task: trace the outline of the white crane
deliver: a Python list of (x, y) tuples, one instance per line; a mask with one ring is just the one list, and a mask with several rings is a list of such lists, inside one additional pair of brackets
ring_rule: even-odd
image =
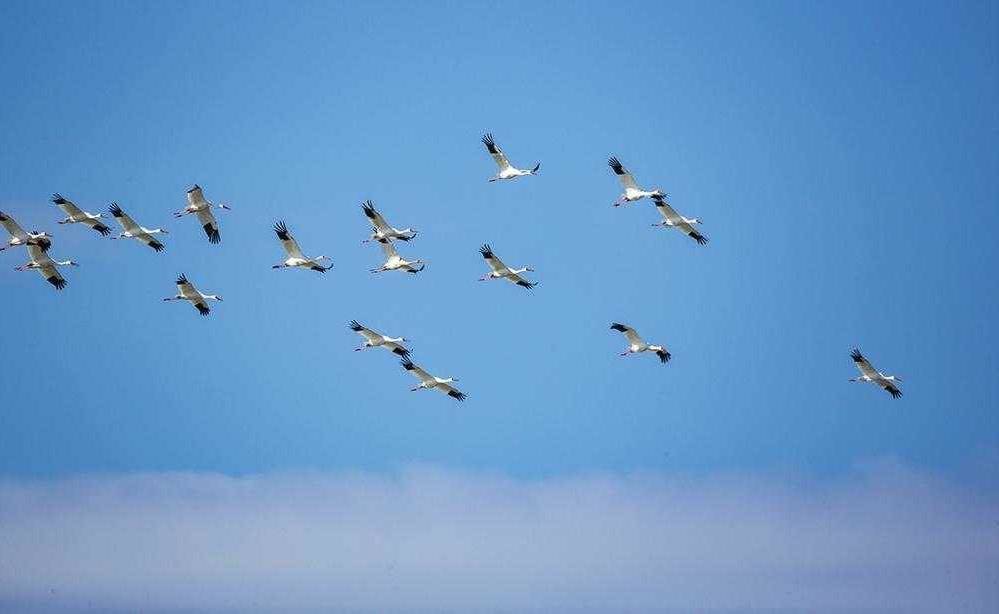
[(540, 163), (538, 163), (531, 169), (518, 169), (512, 166), (504, 153), (495, 142), (492, 134), (485, 134), (482, 138), (482, 142), (498, 166), (498, 171), (496, 175), (489, 179), (490, 182), (501, 180), (514, 179), (524, 176), (537, 174), (540, 168)]
[(371, 200), (367, 200), (362, 205), (362, 209), (372, 226), (372, 233), (369, 239), (362, 242), (378, 241), (383, 239), (394, 240), (411, 241), (419, 232), (411, 228), (399, 229), (395, 228), (388, 224), (382, 215), (375, 209), (374, 204)]
[(459, 401), (464, 401), (466, 397), (464, 393), (450, 385), (459, 380), (456, 378), (440, 378), (433, 376), (422, 368), (416, 365), (408, 358), (403, 358), (401, 362), (403, 368), (420, 380), (420, 384), (410, 390), (417, 391), (423, 389), (436, 389)]
[(612, 205), (619, 206), (623, 204), (633, 202), (646, 197), (662, 197), (666, 195), (656, 187), (650, 191), (644, 190), (638, 185), (634, 177), (622, 164), (616, 157), (611, 157), (608, 162), (609, 165), (617, 176), (625, 192)]
[(112, 237), (112, 239), (123, 239), (130, 238), (138, 240), (151, 248), (156, 252), (160, 252), (165, 249), (164, 245), (152, 235), (161, 234), (169, 234), (167, 231), (160, 228), (150, 229), (140, 226), (128, 215), (124, 212), (116, 202), (112, 202), (109, 211), (122, 227), (123, 231), (116, 237)]
[(211, 210), (214, 207), (225, 210), (231, 210), (230, 206), (224, 203), (215, 204), (206, 200), (201, 187), (196, 184), (186, 192), (188, 205), (182, 210), (174, 213), (176, 219), (191, 214), (196, 215), (206, 234), (210, 243), (217, 244), (221, 241), (219, 225)]
[(875, 369), (871, 364), (861, 353), (858, 349), (854, 348), (851, 353), (851, 357), (861, 374), (859, 378), (851, 378), (850, 382), (866, 382), (875, 384), (879, 386), (889, 393), (894, 398), (900, 398), (903, 392), (894, 384), (903, 382), (900, 377), (892, 375), (887, 375)]
[(31, 261), (22, 266), (16, 267), (17, 271), (37, 270), (44, 278), (58, 290), (62, 290), (67, 283), (57, 269), (58, 266), (80, 266), (72, 260), (58, 261), (54, 261), (47, 253), (46, 249), (40, 245), (29, 243), (27, 247)]
[(220, 302), (224, 300), (221, 296), (213, 294), (210, 295), (201, 293), (186, 277), (184, 274), (180, 274), (176, 281), (178, 294), (172, 297), (163, 298), (163, 301), (185, 300), (191, 303), (198, 311), (203, 316), (207, 316), (211, 311), (207, 304), (208, 300)]
[(382, 239), (377, 241), (384, 252), (386, 260), (382, 266), (370, 270), (371, 273), (379, 273), (389, 271), (401, 270), (414, 274), (418, 273), (425, 268), (426, 262), (420, 259), (412, 260), (407, 260), (399, 255), (391, 241), (386, 239)]
[(511, 269), (500, 260), (493, 252), (489, 245), (485, 244), (479, 250), (491, 270), (488, 274), (480, 278), (479, 281), (503, 278), (517, 285), (527, 289), (531, 289), (537, 285), (524, 279), (520, 274), (526, 272), (532, 272), (535, 270), (530, 267), (525, 267), (517, 269)]
[(619, 323), (612, 323), (610, 329), (623, 333), (629, 344), (628, 350), (620, 354), (621, 356), (648, 351), (654, 352), (659, 358), (662, 363), (666, 363), (671, 359), (671, 355), (664, 346), (647, 344), (638, 334), (635, 330), (629, 326)]
[(702, 223), (698, 218), (687, 218), (678, 214), (664, 198), (660, 197), (652, 197), (655, 203), (655, 207), (663, 218), (663, 222), (653, 224), (654, 227), (670, 227), (675, 228), (687, 235), (701, 245), (705, 245), (709, 240), (694, 228), (694, 225)]
[(281, 264), (273, 265), (273, 269), (286, 268), (300, 268), (307, 269), (323, 273), (333, 268), (332, 261), (328, 266), (324, 266), (320, 263), (324, 260), (332, 260), (327, 256), (323, 255), (315, 258), (306, 258), (303, 254), (297, 242), (291, 235), (283, 221), (280, 221), (274, 225), (274, 229), (288, 257)]
[(35, 244), (41, 247), (46, 252), (51, 245), (51, 237), (48, 233), (35, 231), (31, 232), (25, 232), (19, 224), (11, 217), (0, 211), (0, 222), (11, 236), (6, 245), (0, 246), (0, 251), (6, 250), (10, 247), (16, 247)]
[(410, 351), (401, 344), (408, 341), (403, 337), (388, 337), (374, 330), (362, 325), (357, 320), (352, 320), (349, 324), (350, 329), (356, 332), (366, 340), (361, 347), (355, 348), (355, 352), (374, 347), (382, 347), (402, 357), (409, 357)]
[(110, 228), (101, 221), (102, 213), (92, 214), (81, 209), (73, 202), (65, 198), (60, 193), (54, 193), (51, 200), (68, 216), (57, 223), (64, 224), (81, 223), (91, 228), (103, 236), (107, 236), (111, 233)]

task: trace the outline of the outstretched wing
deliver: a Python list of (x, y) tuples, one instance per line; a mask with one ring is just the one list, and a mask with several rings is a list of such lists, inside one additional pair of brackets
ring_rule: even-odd
[(410, 353), (408, 349), (401, 345), (392, 341), (387, 343), (383, 344), (385, 348), (394, 353), (400, 356), (404, 357), (408, 357)]
[(487, 133), (482, 138), (482, 142), (496, 163), (500, 171), (503, 171), (512, 168), (505, 154), (496, 143), (491, 133)]
[(633, 176), (622, 164), (616, 157), (611, 157), (607, 162), (617, 176), (621, 184), (626, 190), (629, 189), (638, 190), (639, 188)]
[(416, 365), (408, 358), (404, 358), (400, 361), (403, 368), (419, 379), (422, 382), (437, 382), (430, 374), (420, 367)]
[(504, 275), (509, 273), (509, 268), (497, 257), (495, 255), (488, 244), (484, 244), (479, 251), (483, 256), (488, 265), (494, 273)]
[(55, 204), (71, 218), (79, 218), (84, 216), (84, 212), (73, 202), (65, 198), (60, 193), (54, 193), (52, 196), (51, 201)]
[(18, 223), (9, 216), (0, 211), (0, 222), (11, 236), (25, 241), (28, 237), (27, 233), (22, 229)]
[(274, 225), (274, 229), (284, 249), (289, 257), (305, 259), (296, 240), (291, 235), (283, 221), (280, 221)]
[(350, 329), (358, 333), (368, 341), (372, 343), (382, 342), (383, 337), (381, 334), (369, 328), (362, 325), (357, 320), (352, 320), (349, 324)]
[(877, 380), (881, 375), (861, 353), (858, 348), (854, 348), (851, 353), (851, 357), (857, 367), (863, 375)]
[(214, 244), (218, 244), (221, 240), (218, 223), (210, 208), (205, 208), (197, 211), (196, 215), (206, 234), (210, 243)]
[(460, 402), (466, 400), (466, 395), (462, 392), (449, 384), (438, 384), (438, 388), (444, 393)]
[(200, 294), (194, 285), (187, 279), (185, 274), (180, 274), (176, 280), (176, 284), (180, 295), (187, 299), (192, 299), (196, 298), (200, 299)]
[(111, 231), (109, 227), (99, 220), (95, 219), (88, 219), (83, 221), (84, 224), (90, 227), (99, 233), (103, 236), (108, 236)]
[(656, 354), (659, 358), (661, 362), (665, 364), (667, 362), (671, 359), (671, 354), (667, 350), (663, 349), (656, 351)]
[(371, 200), (367, 200), (362, 205), (362, 209), (372, 225), (378, 230), (384, 233), (390, 232), (392, 229), (380, 213), (375, 209), (374, 204)]
[(382, 249), (387, 260), (394, 258), (398, 258), (399, 255), (392, 242), (386, 239), (381, 239), (378, 241)]
[(609, 327), (613, 330), (623, 333), (629, 343), (635, 345), (644, 345), (644, 342), (634, 329), (626, 325), (619, 323), (614, 323)]
[(889, 382), (888, 383), (882, 384), (884, 388), (892, 397), (896, 399), (902, 397), (902, 392), (893, 383)]
[(665, 220), (669, 221), (671, 225), (696, 241), (699, 245), (704, 245), (709, 241), (706, 237), (697, 231), (695, 227), (678, 214), (664, 198), (654, 198), (655, 205), (660, 214)]
[(506, 279), (515, 284), (519, 286), (523, 287), (527, 289), (531, 289), (538, 284), (535, 282), (530, 282), (525, 279), (519, 274), (512, 274), (507, 276), (506, 275)]
[(137, 223), (128, 215), (124, 212), (116, 202), (112, 202), (109, 208), (109, 211), (122, 227), (124, 231), (134, 235), (142, 232)]
[(204, 197), (202, 188), (196, 184), (186, 192), (187, 200), (189, 206), (198, 207), (204, 206), (207, 202)]
[(62, 276), (54, 265), (47, 265), (38, 269), (39, 273), (52, 285), (58, 290), (62, 290), (66, 286), (67, 282)]

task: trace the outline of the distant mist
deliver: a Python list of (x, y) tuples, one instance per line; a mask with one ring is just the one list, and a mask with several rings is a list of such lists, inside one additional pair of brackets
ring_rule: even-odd
[(883, 461), (834, 482), (768, 475), (723, 475), (692, 477), (653, 474), (584, 476), (526, 481), (417, 465), (395, 474), (271, 474), (237, 478), (213, 474), (170, 473), (81, 477), (52, 481), (0, 481), (0, 611), (292, 612), (999, 612), (999, 493), (983, 494)]

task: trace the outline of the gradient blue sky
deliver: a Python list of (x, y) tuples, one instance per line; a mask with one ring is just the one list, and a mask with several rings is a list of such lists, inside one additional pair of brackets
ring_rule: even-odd
[[(487, 604), (504, 611), (860, 611), (994, 611), (999, 601), (999, 446), (997, 333), (999, 186), (999, 10), (996, 3), (505, 3), (408, 5), (401, 3), (58, 3), (6, 1), (0, 4), (0, 210), (56, 235), (52, 255), (81, 262), (60, 294), (34, 274), (15, 273), (24, 251), (0, 252), (0, 315), (7, 324), (0, 353), (0, 611), (200, 611), (470, 611)], [(60, 225), (52, 191), (96, 212), (115, 199), (143, 225), (169, 228), (165, 254)], [(412, 339), (415, 360), (434, 373), (459, 377), (468, 402), (407, 390), (414, 382), (387, 352), (354, 353), (350, 319)], [(666, 188), (680, 213), (703, 218), (708, 247), (661, 228), (651, 204), (611, 208), (621, 189), (605, 162), (617, 155), (644, 184)], [(392, 223), (422, 230), (401, 252), (431, 261), (423, 275), (371, 275), (381, 250), (360, 244), (368, 231), (359, 203), (372, 198)], [(222, 217), (222, 245), (210, 246), (193, 219), (171, 219), (194, 182), (234, 209)], [(282, 253), (270, 226), (283, 218), (308, 252), (333, 256), (331, 274), (270, 270)], [(476, 248), (487, 241), (508, 263), (534, 265), (537, 290), (474, 281), (486, 270)], [(849, 382), (855, 344), (880, 368), (905, 377), (903, 400)], [(513, 183), (488, 184), (495, 167), (478, 140), (490, 130), (516, 164), (542, 163), (541, 175)], [(186, 305), (161, 303), (179, 272), (227, 299), (206, 319)], [(607, 328), (616, 319), (669, 346), (675, 359), (665, 368), (650, 356), (618, 358), (625, 341)]]
[[(5, 397), (0, 472), (13, 476), (132, 470), (388, 469), (414, 460), (535, 477), (588, 470), (674, 469), (699, 471), (777, 468), (832, 474), (861, 458), (890, 455), (936, 470), (960, 473), (969, 455), (999, 447), (996, 374), (997, 70), (995, 5), (732, 4), (510, 5), (516, 17), (498, 15), (494, 6), (309, 5), (293, 12), (263, 3), (82, 4), (6, 2), (0, 10), (4, 133), (0, 159), (0, 206), (27, 225), (58, 233), (53, 255), (82, 262), (58, 294), (35, 275), (14, 273), (25, 253), (2, 252)], [(94, 211), (117, 199), (141, 224), (171, 229), (164, 255), (55, 223), (61, 213), (46, 199), (56, 190)], [(413, 340), (416, 360), (437, 374), (459, 376), (469, 402), (407, 392), (412, 380), (388, 353), (353, 353), (357, 338), (344, 327), (351, 318)], [(709, 247), (649, 226), (658, 216), (648, 203), (621, 210), (609, 206), (621, 190), (604, 162), (613, 153), (645, 183), (664, 187), (681, 213), (703, 217)], [(371, 277), (381, 252), (359, 243), (367, 229), (358, 204), (370, 197), (393, 223), (423, 231), (402, 253), (430, 259), (425, 275)], [(222, 220), (223, 244), (208, 245), (193, 219), (171, 219), (194, 181), (235, 209)], [(269, 269), (281, 256), (270, 225), (284, 218), (308, 252), (330, 254), (337, 268), (327, 276)], [(532, 263), (542, 284), (535, 292), (474, 282), (485, 266), (475, 250), (485, 241), (511, 263)], [(879, 367), (907, 378), (903, 400), (845, 381), (855, 373), (847, 352), (856, 343)], [(543, 162), (540, 177), (500, 185), (485, 182), (494, 169), (478, 138), (491, 130), (515, 163)], [(665, 369), (649, 356), (618, 359), (623, 339), (606, 328), (616, 319), (669, 346), (676, 358)], [(161, 303), (182, 270), (204, 290), (227, 298), (208, 320), (187, 306)]]

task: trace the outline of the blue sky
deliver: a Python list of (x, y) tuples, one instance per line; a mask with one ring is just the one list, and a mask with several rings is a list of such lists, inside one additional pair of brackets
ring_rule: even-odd
[[(570, 479), (573, 475), (783, 473), (831, 484), (871, 458), (889, 458), (952, 483), (983, 485), (994, 495), (999, 443), (996, 312), (999, 205), (997, 4), (931, 3), (510, 4), (505, 15), (495, 5), (303, 4), (293, 12), (276, 3), (5, 3), (0, 8), (3, 145), (0, 149), (0, 207), (27, 226), (56, 233), (53, 256), (80, 261), (60, 294), (34, 274), (15, 273), (24, 252), (0, 252), (0, 314), (8, 324), (0, 359), (7, 402), (0, 406), (0, 475), (14, 480), (125, 473), (395, 472), (414, 463), (525, 480)], [(57, 224), (50, 193), (60, 192), (93, 212), (116, 200), (143, 225), (168, 228), (165, 254)], [(359, 339), (345, 327), (353, 318), (386, 333), (411, 337), (415, 360), (437, 375), (459, 377), (470, 399), (462, 405), (434, 392), (409, 393), (413, 380), (387, 352), (354, 353)], [(711, 243), (703, 248), (675, 232), (649, 227), (658, 217), (649, 202), (612, 209), (620, 187), (605, 162), (616, 154), (643, 184), (665, 188), (680, 213), (702, 218)], [(422, 231), (402, 252), (431, 262), (423, 275), (369, 275), (381, 252), (360, 242), (368, 233), (359, 203), (372, 198), (393, 224)], [(171, 219), (192, 182), (234, 209), (221, 217), (223, 243), (210, 246), (193, 219)], [(269, 269), (282, 255), (270, 225), (283, 218), (308, 253), (331, 255), (336, 268), (326, 276)], [(485, 270), (476, 248), (487, 241), (509, 264), (531, 264), (541, 285), (534, 291), (475, 281)], [(848, 352), (856, 344), (879, 368), (905, 377), (903, 400), (846, 381), (856, 374)], [(478, 140), (487, 130), (519, 165), (542, 163), (541, 175), (502, 185), (485, 182), (495, 168)], [(663, 368), (652, 356), (618, 358), (624, 340), (607, 326), (620, 320), (670, 347), (674, 360)], [(205, 319), (187, 305), (164, 303), (178, 272), (226, 299)]]

